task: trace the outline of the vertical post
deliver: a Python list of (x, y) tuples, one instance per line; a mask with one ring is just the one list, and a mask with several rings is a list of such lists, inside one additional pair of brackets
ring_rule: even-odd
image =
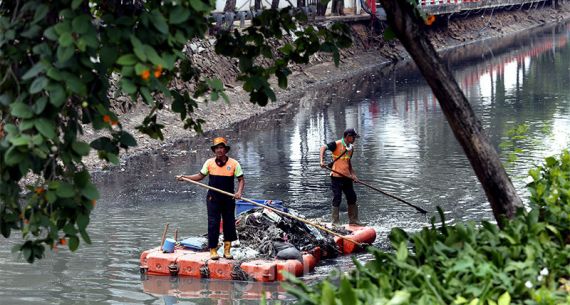
[(169, 224), (167, 223), (166, 222), (165, 227), (162, 235), (161, 242), (160, 246), (162, 250), (162, 248), (164, 244), (165, 238), (166, 240), (166, 235), (168, 230)]

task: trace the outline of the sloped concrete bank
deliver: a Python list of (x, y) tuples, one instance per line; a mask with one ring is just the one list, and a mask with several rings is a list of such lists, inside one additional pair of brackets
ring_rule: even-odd
[[(212, 39), (190, 42), (187, 51), (193, 62), (206, 76), (218, 77), (225, 81), (230, 103), (220, 101), (201, 104), (194, 115), (207, 121), (203, 126), (204, 134), (200, 136), (193, 131), (183, 129), (182, 124), (176, 115), (167, 109), (160, 114), (159, 121), (166, 126), (164, 130), (165, 140), (160, 142), (139, 134), (134, 127), (141, 123), (147, 111), (141, 106), (128, 111), (120, 117), (121, 124), (137, 138), (138, 146), (126, 152), (122, 152), (121, 165), (109, 167), (92, 155), (85, 162), (94, 171), (96, 179), (102, 172), (119, 170), (123, 171), (128, 167), (141, 168), (150, 161), (156, 162), (161, 160), (168, 163), (171, 156), (194, 154), (196, 158), (209, 155), (210, 138), (214, 135), (226, 136), (233, 142), (239, 141), (240, 134), (252, 129), (269, 128), (279, 122), (292, 118), (301, 108), (322, 107), (332, 102), (337, 92), (353, 92), (359, 94), (352, 86), (355, 80), (370, 78), (370, 83), (392, 70), (395, 64), (409, 62), (407, 53), (397, 41), (384, 42), (381, 31), (385, 24), (375, 24), (376, 31), (373, 30), (369, 21), (350, 24), (354, 37), (354, 45), (350, 48), (342, 51), (340, 68), (335, 67), (326, 55), (315, 56), (309, 65), (292, 67), (293, 73), (289, 78), (289, 89), (276, 91), (277, 101), (262, 107), (250, 103), (248, 95), (234, 79), (238, 72), (236, 61), (214, 55)], [(513, 7), (501, 10), (487, 10), (467, 15), (440, 17), (435, 25), (429, 28), (429, 34), (433, 44), (440, 51), (464, 45), (475, 48), (481, 40), (501, 37), (549, 24), (555, 24), (570, 18), (570, 4), (562, 4), (561, 8), (555, 9), (548, 5), (532, 7)], [(173, 85), (181, 89), (188, 88), (188, 84), (176, 80)], [(97, 134), (89, 133), (87, 138), (95, 138)]]

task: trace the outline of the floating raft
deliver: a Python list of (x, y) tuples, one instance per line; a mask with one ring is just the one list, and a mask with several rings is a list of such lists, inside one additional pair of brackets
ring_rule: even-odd
[[(210, 260), (210, 255), (208, 251), (196, 251), (177, 246), (172, 253), (163, 253), (161, 246), (142, 252), (140, 259), (140, 267), (141, 273), (151, 275), (161, 275), (182, 276), (223, 280), (243, 279), (244, 272), (250, 280), (262, 282), (284, 281), (282, 271), (286, 271), (293, 275), (299, 277), (312, 271), (321, 259), (321, 249), (317, 247), (302, 253), (302, 261), (294, 259), (284, 260), (275, 259), (271, 260), (265, 259), (257, 259), (246, 261), (229, 260), (222, 257), (218, 260)], [(373, 228), (345, 224), (344, 228), (351, 233), (345, 237), (362, 244), (371, 244), (376, 238), (376, 232)], [(336, 236), (335, 241), (340, 251), (344, 254), (351, 254), (360, 249), (357, 244)]]

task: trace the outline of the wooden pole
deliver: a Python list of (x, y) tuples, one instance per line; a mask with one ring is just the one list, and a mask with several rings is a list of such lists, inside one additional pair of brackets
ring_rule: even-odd
[[(379, 189), (361, 181), (357, 181), (359, 182), (355, 182), (366, 186), (389, 197), (393, 198), (414, 208), (420, 212), (427, 215), (427, 211), (404, 200), (398, 197), (385, 192)], [(352, 180), (353, 179), (327, 166), (323, 167), (329, 170), (344, 177)]]
[[(254, 205), (261, 207), (266, 208), (274, 212), (297, 220), (310, 225), (328, 233), (353, 243), (358, 246), (362, 246), (363, 244), (356, 241), (352, 239), (335, 232), (320, 225), (283, 211), (276, 209), (272, 207), (261, 204), (249, 199), (242, 197), (241, 200), (245, 201)], [(177, 176), (177, 178), (200, 186), (209, 189), (226, 195), (232, 197), (235, 195), (233, 194), (214, 187), (180, 176)]]
[(170, 224), (166, 223), (163, 232), (161, 240), (161, 245), (160, 243), (161, 250), (163, 246), (165, 241), (167, 232), (168, 230), (169, 225)]

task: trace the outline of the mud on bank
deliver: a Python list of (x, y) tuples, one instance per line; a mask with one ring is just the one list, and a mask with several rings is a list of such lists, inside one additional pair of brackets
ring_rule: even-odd
[[(238, 72), (237, 61), (215, 55), (213, 48), (214, 40), (210, 39), (189, 42), (186, 52), (205, 77), (217, 77), (224, 80), (230, 104), (220, 101), (200, 104), (194, 115), (207, 121), (203, 125), (204, 134), (198, 135), (193, 131), (183, 129), (180, 119), (166, 107), (159, 115), (159, 121), (166, 126), (164, 130), (165, 141), (152, 140), (136, 131), (135, 127), (141, 123), (148, 110), (140, 104), (121, 115), (120, 120), (123, 128), (135, 135), (139, 146), (121, 153), (121, 166), (110, 167), (94, 155), (89, 156), (85, 163), (96, 173), (108, 170), (113, 171), (142, 162), (147, 158), (192, 153), (209, 155), (209, 142), (212, 135), (222, 135), (228, 137), (231, 142), (239, 141), (239, 134), (251, 128), (270, 128), (275, 122), (291, 119), (302, 108), (323, 106), (331, 102), (331, 96), (306, 94), (320, 90), (326, 90), (334, 84), (334, 90), (351, 90), (351, 80), (369, 77), (382, 77), (383, 72), (378, 68), (408, 61), (407, 53), (401, 45), (395, 40), (387, 42), (383, 40), (383, 30), (387, 24), (364, 21), (349, 24), (352, 30), (354, 44), (351, 48), (342, 50), (340, 67), (335, 67), (328, 56), (321, 54), (313, 57), (309, 65), (292, 67), (293, 73), (289, 78), (289, 87), (284, 91), (275, 86), (277, 101), (262, 107), (250, 103), (248, 95), (234, 79)], [(468, 44), (476, 45), (478, 41), (504, 36), (548, 24), (554, 24), (570, 18), (570, 4), (564, 4), (556, 10), (546, 4), (533, 7), (515, 7), (499, 10), (485, 10), (475, 13), (439, 17), (434, 25), (428, 28), (431, 41), (439, 51)], [(128, 100), (119, 97), (116, 103), (126, 109), (130, 104)], [(180, 89), (188, 89), (188, 84), (176, 80), (172, 85)], [(100, 136), (87, 129), (86, 138), (93, 139)]]

